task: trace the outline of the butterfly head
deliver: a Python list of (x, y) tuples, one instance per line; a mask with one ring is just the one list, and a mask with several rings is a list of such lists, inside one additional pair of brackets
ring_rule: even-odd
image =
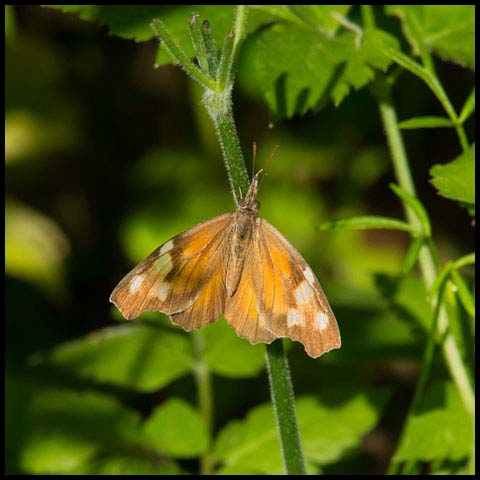
[(247, 212), (251, 212), (255, 213), (259, 210), (260, 206), (259, 202), (256, 198), (259, 187), (259, 183), (260, 177), (264, 170), (259, 170), (255, 175), (252, 180), (249, 188), (247, 193), (245, 197), (239, 200), (239, 210)]

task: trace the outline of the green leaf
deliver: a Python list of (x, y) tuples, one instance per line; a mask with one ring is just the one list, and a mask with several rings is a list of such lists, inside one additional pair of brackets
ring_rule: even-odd
[(426, 393), (420, 409), (409, 419), (404, 437), (395, 454), (395, 462), (412, 460), (429, 461), (437, 459), (444, 459), (457, 460), (467, 457), (471, 452), (474, 440), (473, 423), (471, 417), (465, 409), (457, 388), (453, 383), (436, 383)]
[(390, 187), (395, 194), (406, 204), (414, 211), (417, 217), (420, 221), (422, 225), (424, 233), (426, 237), (431, 237), (431, 226), (427, 211), (421, 202), (414, 196), (410, 194), (395, 184), (391, 183)]
[(68, 471), (68, 475), (181, 475), (182, 471), (176, 462), (166, 458), (154, 450), (139, 446), (129, 445), (125, 447), (116, 447), (112, 450), (107, 449), (94, 456), (80, 466)]
[(439, 194), (450, 199), (473, 204), (475, 203), (475, 145), (473, 144), (469, 149), (451, 162), (445, 165), (436, 164), (429, 170), (432, 177), (431, 182), (437, 189)]
[(471, 254), (466, 255), (455, 261), (454, 264), (456, 269), (459, 269), (465, 266), (475, 264), (475, 253), (471, 253)]
[(324, 223), (318, 227), (322, 230), (349, 229), (389, 229), (400, 230), (415, 233), (415, 229), (407, 223), (393, 218), (377, 216), (359, 216), (355, 217)]
[(405, 274), (409, 273), (416, 263), (421, 249), (425, 243), (425, 237), (415, 237), (411, 242), (404, 261), (402, 269)]
[(403, 30), (415, 53), (419, 52), (421, 48), (419, 42), (421, 41), (427, 49), (432, 50), (443, 59), (450, 60), (471, 68), (475, 69), (475, 5), (391, 5), (386, 7), (386, 12), (399, 17), (402, 23)]
[(140, 430), (140, 415), (126, 408), (110, 397), (95, 393), (80, 393), (69, 390), (48, 388), (30, 384), (23, 381), (15, 380), (8, 383), (6, 402), (6, 417), (17, 421), (7, 426), (7, 443), (11, 450), (16, 445), (21, 471), (35, 474), (60, 474), (83, 468), (92, 457), (107, 449), (129, 445), (138, 440)]
[(443, 117), (433, 116), (422, 116), (408, 119), (400, 122), (398, 126), (402, 129), (409, 129), (432, 128), (443, 128), (447, 127), (451, 128), (455, 126), (451, 120), (447, 118)]
[(223, 376), (235, 378), (241, 378), (255, 376), (264, 368), (265, 360), (265, 345), (261, 344), (253, 345), (237, 336), (233, 328), (228, 325), (222, 316), (220, 319), (202, 329), (199, 334), (204, 336), (205, 340), (205, 344), (203, 360), (214, 373)]
[(196, 410), (180, 398), (172, 398), (158, 406), (145, 423), (143, 428), (145, 437), (154, 447), (164, 454), (175, 457), (182, 458), (189, 458), (199, 456), (207, 450), (209, 439), (207, 427), (203, 419)]
[(128, 324), (99, 330), (81, 339), (65, 343), (61, 345), (45, 356), (41, 360), (68, 370), (71, 374), (101, 382), (109, 383), (142, 391), (152, 391), (163, 387), (183, 375), (191, 371), (193, 359), (192, 349), (190, 340), (186, 335), (152, 326)]
[(261, 471), (257, 470), (233, 465), (235, 466), (228, 466), (222, 467), (215, 472), (216, 475), (261, 475), (264, 473)]
[[(352, 389), (326, 390), (319, 400), (313, 397), (303, 397), (297, 400), (297, 418), (306, 462), (325, 464), (337, 461), (343, 454), (359, 445), (363, 436), (375, 426), (388, 397), (388, 393), (380, 388), (359, 392)], [(265, 474), (284, 474), (284, 468), (279, 446), (278, 435), (271, 403), (258, 406), (251, 410), (243, 421), (236, 420), (228, 424), (218, 435), (215, 446), (215, 457), (227, 466), (257, 470)]]
[(54, 297), (65, 295), (65, 275), (64, 262), (69, 253), (70, 247), (68, 240), (64, 233), (52, 219), (37, 211), (23, 204), (7, 199), (5, 211), (5, 269), (8, 274), (31, 282), (39, 286)]
[(465, 102), (464, 106), (463, 107), (459, 116), (459, 121), (460, 123), (464, 123), (468, 118), (475, 110), (475, 88), (474, 88)]
[(286, 6), (280, 5), (256, 5), (249, 8), (254, 11), (263, 11), (276, 20), (280, 19), (289, 21), (295, 23), (304, 28), (309, 28), (321, 32), (327, 36), (334, 36), (340, 26), (333, 14), (347, 15), (352, 6), (350, 5), (290, 5)]
[[(173, 39), (187, 54), (191, 59), (195, 56), (189, 33), (188, 21), (193, 11), (199, 15), (199, 23), (208, 18), (217, 45), (222, 45), (223, 40), (232, 27), (234, 16), (234, 6), (226, 5), (219, 8), (214, 5), (170, 5), (166, 6), (144, 5), (122, 5), (121, 7), (113, 5), (53, 5), (47, 7), (59, 9), (67, 13), (77, 13), (81, 19), (108, 25), (110, 33), (128, 39), (138, 41), (148, 41), (154, 37), (154, 33), (150, 26), (151, 21), (157, 18), (163, 21)], [(172, 63), (170, 56), (160, 47), (155, 60), (156, 65)], [(255, 21), (250, 28), (255, 28)]]
[(305, 28), (293, 22), (282, 21), (261, 29), (248, 38), (244, 46), (245, 51), (239, 67), (240, 83), (250, 84), (252, 89), (262, 91), (270, 108), (274, 114), (275, 120), (285, 117), (289, 118), (296, 114), (303, 114), (309, 110), (318, 110), (331, 100), (337, 106), (353, 90), (358, 90), (364, 87), (374, 78), (376, 68), (385, 72), (391, 62), (386, 55), (379, 51), (376, 45), (379, 37), (385, 43), (396, 47), (396, 40), (383, 31), (367, 29), (363, 33), (360, 48), (356, 48), (356, 35), (350, 32), (345, 32), (335, 37), (326, 36), (312, 28)]

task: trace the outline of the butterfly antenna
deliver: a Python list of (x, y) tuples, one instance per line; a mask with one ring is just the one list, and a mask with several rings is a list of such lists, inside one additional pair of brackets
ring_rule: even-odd
[(263, 180), (266, 175), (268, 175), (269, 169), (274, 156), (277, 152), (279, 147), (279, 145), (275, 145), (271, 153), (266, 166), (264, 170), (264, 175), (263, 173), (262, 177), (259, 187), (263, 182)]

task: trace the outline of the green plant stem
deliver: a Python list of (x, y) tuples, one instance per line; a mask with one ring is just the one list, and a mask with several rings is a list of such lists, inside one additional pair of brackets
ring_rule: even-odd
[(296, 418), (293, 391), (288, 363), (284, 351), (282, 342), (280, 339), (267, 346), (266, 356), (272, 400), (275, 413), (285, 467), (287, 474), (305, 474), (305, 470), (299, 434), (298, 431)]
[[(389, 86), (385, 83), (374, 91), (379, 104), (380, 113), (387, 137), (396, 176), (401, 187), (411, 195), (416, 196), (415, 190), (408, 163), (395, 109), (392, 102)], [(452, 333), (448, 331), (449, 321), (445, 307), (441, 305), (439, 310), (438, 321), (438, 328), (440, 335), (445, 337), (441, 345), (446, 364), (459, 392), (466, 409), (474, 420), (475, 410), (475, 402), (473, 390), (471, 385), (457, 345)], [(426, 288), (430, 290), (435, 281), (437, 273), (431, 250), (428, 243), (420, 250), (419, 261)], [(421, 225), (420, 221), (411, 209), (405, 206), (407, 221), (418, 229)]]
[[(235, 67), (235, 60), (238, 55), (238, 49), (245, 30), (246, 6), (238, 6), (234, 29), (233, 46), (230, 56), (232, 61), (228, 61), (230, 72), (224, 77), (229, 80), (221, 93), (207, 92), (204, 96), (204, 103), (215, 125), (232, 189), (234, 199), (238, 204), (238, 198), (245, 195), (250, 183), (247, 171), (241, 150), (232, 110), (231, 94), (233, 81), (232, 71)], [(279, 434), (282, 453), (287, 474), (304, 474), (303, 457), (299, 439), (298, 427), (296, 422), (294, 396), (287, 359), (283, 350), (283, 345), (279, 339), (266, 347), (267, 361), (272, 402), (274, 407)]]
[(211, 380), (211, 374), (207, 364), (203, 361), (204, 343), (204, 337), (197, 332), (193, 332), (192, 337), (194, 348), (195, 358), (194, 371), (197, 387), (197, 396), (200, 413), (207, 427), (209, 443), (207, 451), (202, 455), (200, 460), (201, 468), (201, 474), (206, 475), (213, 473), (213, 461), (211, 449), (211, 442), (213, 426), (213, 394)]
[[(241, 5), (236, 8), (233, 36), (229, 35), (225, 41), (232, 44), (225, 44), (219, 67), (219, 79), (213, 80), (197, 68), (173, 40), (161, 21), (157, 20), (152, 25), (164, 42), (172, 58), (188, 73), (204, 87), (202, 101), (214, 124), (221, 147), (235, 202), (246, 194), (250, 182), (245, 165), (233, 116), (231, 95), (238, 52), (244, 35), (247, 15), (247, 6)], [(272, 401), (276, 417), (284, 463), (288, 474), (304, 474), (303, 459), (295, 413), (294, 393), (287, 361), (281, 340), (276, 340), (266, 348), (267, 361)], [(210, 374), (202, 359), (203, 346), (199, 335), (194, 335), (196, 354), (196, 374), (199, 404), (202, 413), (211, 431), (212, 417), (212, 397)], [(208, 451), (202, 458), (202, 473), (210, 473), (213, 468), (211, 455)]]

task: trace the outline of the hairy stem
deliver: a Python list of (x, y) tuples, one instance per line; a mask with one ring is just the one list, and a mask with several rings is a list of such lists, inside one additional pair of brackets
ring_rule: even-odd
[[(213, 64), (212, 48), (208, 39), (210, 24), (205, 25), (203, 34), (207, 37), (201, 38), (198, 34), (195, 15), (191, 18), (192, 37), (194, 45), (198, 42), (208, 50), (203, 57), (205, 64), (203, 70), (198, 69), (174, 41), (161, 21), (156, 20), (152, 24), (158, 35), (164, 42), (172, 58), (204, 88), (202, 101), (214, 124), (217, 133), (235, 202), (246, 194), (250, 182), (240, 146), (239, 139), (233, 115), (231, 96), (234, 79), (234, 72), (240, 46), (244, 36), (247, 14), (247, 6), (241, 5), (236, 7), (234, 30), (226, 37), (216, 79), (209, 77), (204, 71), (211, 72)], [(280, 339), (267, 346), (267, 360), (272, 401), (274, 407), (286, 472), (290, 474), (304, 474), (303, 459), (295, 413), (294, 396), (287, 359)], [(194, 335), (194, 340), (196, 355), (196, 365), (195, 372), (198, 388), (198, 397), (200, 409), (210, 431), (212, 426), (212, 394), (210, 372), (202, 360), (203, 345), (201, 336)], [(213, 467), (210, 449), (202, 458), (202, 474), (212, 473)]]
[(267, 346), (267, 363), (272, 401), (276, 417), (284, 463), (287, 474), (305, 474), (305, 470), (303, 457), (296, 419), (293, 391), (288, 363), (284, 351), (281, 339), (280, 339)]
[[(231, 94), (233, 83), (233, 71), (239, 48), (245, 30), (246, 12), (246, 6), (238, 6), (237, 10), (233, 38), (227, 38), (225, 42), (234, 41), (230, 48), (224, 49), (225, 54), (219, 66), (219, 71), (225, 84), (220, 92), (207, 91), (204, 96), (204, 103), (215, 125), (218, 138), (220, 143), (234, 198), (237, 204), (239, 198), (245, 195), (249, 185), (249, 178), (241, 150), (232, 110)], [(304, 474), (303, 456), (299, 439), (298, 427), (296, 422), (294, 396), (287, 359), (283, 350), (283, 345), (279, 339), (266, 347), (267, 361), (272, 401), (274, 407), (284, 462), (287, 474)], [(228, 71), (223, 71), (222, 62), (226, 63)]]

